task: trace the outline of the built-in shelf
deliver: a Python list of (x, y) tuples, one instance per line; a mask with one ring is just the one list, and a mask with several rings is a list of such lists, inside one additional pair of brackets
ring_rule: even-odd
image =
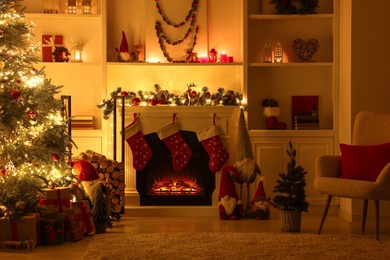
[(333, 66), (333, 63), (331, 62), (300, 62), (280, 63), (268, 63), (256, 62), (252, 62), (254, 63), (250, 63), (249, 66), (256, 67), (329, 67)]
[(26, 18), (35, 20), (38, 19), (57, 20), (61, 19), (62, 20), (75, 20), (94, 19), (101, 19), (101, 15), (97, 14), (84, 15), (74, 14), (52, 14), (34, 13), (25, 13), (25, 16)]
[(256, 20), (295, 20), (314, 19), (333, 19), (333, 14), (317, 14), (299, 15), (295, 15), (297, 14), (292, 15), (288, 15), (268, 14), (251, 14), (250, 16), (249, 14), (249, 19)]
[(244, 64), (242, 63), (237, 62), (229, 63), (172, 63), (162, 62), (158, 63), (140, 62), (109, 62), (106, 64), (110, 65), (119, 66), (224, 66), (241, 66)]

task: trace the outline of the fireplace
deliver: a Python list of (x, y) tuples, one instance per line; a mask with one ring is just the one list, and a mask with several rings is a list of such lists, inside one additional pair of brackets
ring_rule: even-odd
[(144, 136), (152, 150), (152, 157), (146, 167), (140, 171), (136, 171), (136, 187), (140, 197), (140, 206), (154, 206), (163, 205), (167, 206), (178, 205), (188, 206), (199, 205), (212, 205), (212, 195), (215, 189), (215, 174), (209, 170), (208, 164), (209, 158), (201, 143), (198, 140), (195, 132), (189, 131), (180, 131), (181, 135), (192, 151), (192, 155), (188, 163), (184, 169), (180, 171), (175, 170), (172, 164), (172, 157), (170, 152), (166, 145), (161, 141), (156, 133), (148, 134)]

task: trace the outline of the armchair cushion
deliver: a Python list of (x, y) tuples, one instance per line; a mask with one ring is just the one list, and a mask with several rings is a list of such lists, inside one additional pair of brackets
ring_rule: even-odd
[(384, 143), (386, 144), (372, 145), (354, 145), (340, 144), (341, 160), (341, 178), (371, 181), (375, 181), (382, 170), (390, 161), (390, 143)]

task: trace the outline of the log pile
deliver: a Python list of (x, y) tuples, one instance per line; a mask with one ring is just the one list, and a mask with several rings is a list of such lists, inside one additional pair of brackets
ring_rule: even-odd
[(106, 181), (107, 195), (109, 197), (111, 205), (111, 211), (112, 215), (122, 214), (124, 212), (125, 200), (125, 175), (124, 166), (123, 162), (118, 162), (114, 160), (106, 158), (106, 156), (95, 152), (91, 150), (87, 150), (84, 152), (80, 153), (76, 159), (89, 161), (93, 165), (97, 171), (100, 178), (101, 179)]

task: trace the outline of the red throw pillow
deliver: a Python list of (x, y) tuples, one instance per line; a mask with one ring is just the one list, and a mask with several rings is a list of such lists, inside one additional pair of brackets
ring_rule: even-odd
[(390, 143), (384, 143), (386, 144), (374, 145), (354, 145), (340, 144), (341, 158), (341, 178), (362, 180), (371, 181), (375, 181), (383, 168), (390, 162)]

